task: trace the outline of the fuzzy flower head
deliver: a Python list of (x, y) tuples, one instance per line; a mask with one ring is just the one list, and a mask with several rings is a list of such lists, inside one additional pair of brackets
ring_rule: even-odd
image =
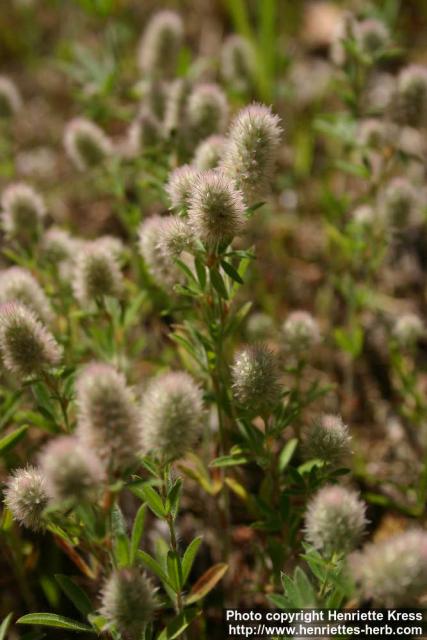
[(411, 126), (425, 126), (427, 123), (427, 67), (419, 65), (411, 65), (402, 70), (397, 80), (396, 100), (395, 109), (398, 121)]
[(7, 118), (12, 116), (22, 108), (22, 99), (15, 84), (8, 78), (4, 76), (0, 76), (0, 118)]
[(427, 533), (421, 530), (412, 529), (380, 542), (367, 544), (360, 553), (355, 553), (350, 559), (350, 566), (364, 600), (372, 600), (375, 607), (399, 607), (416, 605), (418, 597), (424, 594), (427, 588)]
[(312, 315), (304, 311), (296, 311), (289, 314), (283, 325), (282, 330), (285, 344), (288, 349), (295, 352), (306, 351), (320, 342), (320, 333), (318, 325)]
[(137, 462), (138, 456), (141, 449), (139, 416), (133, 393), (126, 384), (125, 377), (110, 365), (99, 363), (93, 363), (84, 368), (78, 377), (76, 384), (78, 415), (78, 436), (84, 446), (90, 450), (94, 451), (111, 473), (124, 472)]
[(251, 44), (247, 39), (239, 35), (233, 34), (226, 39), (223, 46), (221, 54), (221, 69), (222, 75), (228, 84), (239, 91), (246, 91), (250, 89), (254, 78), (256, 63), (255, 53)]
[(275, 407), (281, 398), (281, 387), (279, 381), (278, 363), (275, 354), (262, 344), (243, 348), (236, 356), (232, 368), (233, 393), (236, 399), (246, 410), (256, 414), (270, 413)]
[(227, 176), (234, 180), (237, 187), (242, 190), (248, 205), (252, 205), (268, 193), (274, 172), (278, 147), (280, 143), (282, 130), (279, 117), (273, 114), (270, 108), (263, 105), (254, 103), (239, 112), (231, 125), (222, 163), (222, 167)]
[(234, 182), (223, 173), (217, 170), (210, 170), (199, 174), (194, 184), (190, 199), (188, 214), (190, 224), (196, 237), (206, 244), (213, 245), (217, 243), (229, 242), (243, 230), (245, 222), (245, 207), (242, 194), (235, 186)]
[(119, 632), (127, 640), (140, 640), (147, 624), (151, 622), (157, 605), (155, 595), (156, 591), (152, 583), (140, 569), (130, 567), (114, 571), (104, 584), (102, 591), (102, 603), (100, 612)]
[(178, 78), (169, 84), (166, 93), (166, 99), (164, 121), (165, 134), (169, 136), (174, 135), (179, 137), (185, 133), (187, 124), (186, 119), (187, 102), (190, 89), (188, 81), (183, 78)]
[(5, 492), (5, 504), (11, 512), (15, 520), (26, 527), (36, 531), (42, 528), (43, 524), (42, 519), (43, 512), (48, 502), (48, 497), (45, 480), (41, 472), (35, 467), (28, 466), (28, 467), (16, 470), (12, 476), (8, 480)]
[(405, 177), (396, 177), (391, 180), (385, 188), (380, 197), (380, 206), (386, 222), (394, 226), (401, 227), (415, 221), (419, 212), (419, 204), (417, 192), (413, 185)]
[(194, 144), (197, 144), (211, 135), (223, 132), (226, 126), (228, 117), (228, 106), (227, 99), (223, 91), (217, 84), (198, 84), (193, 90), (188, 98), (187, 111), (187, 115), (193, 141)]
[(390, 38), (390, 34), (386, 25), (381, 21), (374, 19), (366, 19), (356, 24), (355, 33), (356, 40), (363, 52), (370, 56), (374, 56), (383, 50), (389, 44)]
[(425, 335), (426, 329), (420, 317), (413, 313), (406, 313), (396, 320), (393, 330), (393, 336), (399, 345), (403, 348), (413, 347), (419, 339)]
[(184, 253), (193, 249), (193, 237), (192, 232), (187, 220), (175, 215), (165, 217), (159, 236), (158, 247), (166, 263), (180, 256)]
[(208, 170), (217, 168), (220, 163), (225, 146), (226, 138), (220, 135), (212, 135), (200, 143), (196, 149), (192, 163), (198, 170)]
[(187, 373), (181, 372), (170, 372), (158, 376), (151, 381), (143, 395), (141, 409), (143, 436), (146, 451), (154, 451), (161, 457), (168, 460), (173, 460), (182, 457), (194, 444), (201, 431), (204, 418), (203, 402), (201, 389)]
[(358, 206), (352, 213), (352, 220), (360, 227), (367, 229), (371, 228), (375, 225), (377, 221), (377, 217), (376, 210), (370, 205), (367, 204)]
[(131, 124), (129, 131), (129, 143), (131, 151), (135, 155), (157, 146), (161, 140), (163, 135), (161, 124), (155, 115), (149, 109), (144, 109), (139, 115), (137, 119)]
[(96, 498), (104, 478), (104, 470), (99, 459), (91, 449), (85, 447), (73, 436), (64, 436), (53, 440), (47, 444), (40, 455), (40, 467), (46, 483), (47, 493), (52, 500), (59, 501), (90, 501)]
[(8, 302), (0, 305), (0, 351), (4, 366), (15, 375), (24, 377), (37, 374), (42, 371), (58, 365), (61, 359), (62, 351), (60, 347), (53, 336), (37, 318), (33, 312), (18, 302)]
[(304, 439), (304, 452), (307, 459), (317, 458), (323, 461), (331, 467), (336, 467), (340, 465), (350, 453), (351, 438), (348, 428), (339, 416), (333, 415), (323, 415), (311, 425), (311, 427), (306, 431)]
[(199, 174), (199, 171), (195, 168), (189, 165), (182, 165), (171, 172), (168, 182), (166, 186), (166, 191), (169, 197), (172, 209), (178, 212), (186, 212), (189, 206), (192, 191), (195, 181)]
[(334, 485), (322, 488), (312, 499), (307, 508), (305, 524), (305, 539), (324, 555), (329, 556), (335, 553), (342, 553), (346, 554), (353, 550), (359, 543), (364, 533), (367, 521), (365, 516), (366, 506), (360, 499), (357, 493), (342, 487)]
[(138, 52), (138, 60), (141, 71), (148, 76), (172, 77), (175, 71), (179, 52), (182, 45), (184, 29), (181, 17), (177, 13), (168, 10), (164, 10), (154, 14), (146, 27), (140, 42)]
[(51, 227), (44, 233), (41, 244), (43, 254), (47, 261), (53, 264), (58, 264), (64, 261), (73, 259), (80, 242), (67, 231), (58, 227)]
[(374, 149), (381, 149), (388, 143), (391, 141), (394, 128), (390, 126), (390, 124), (378, 118), (366, 118), (368, 119), (361, 120), (358, 127), (358, 138), (362, 144)]
[(7, 236), (25, 243), (34, 240), (39, 235), (46, 212), (45, 204), (41, 196), (30, 186), (24, 183), (15, 183), (6, 188), (3, 193), (1, 198), (2, 214), (2, 226)]
[(78, 170), (84, 171), (89, 168), (97, 166), (104, 161), (104, 159), (112, 154), (113, 150), (113, 146), (111, 141), (101, 128), (91, 121), (84, 118), (75, 118), (68, 123), (65, 129), (64, 138), (64, 145), (67, 154)]
[(98, 300), (105, 296), (118, 297), (122, 294), (123, 279), (116, 256), (106, 247), (96, 241), (89, 243), (78, 253), (74, 268), (73, 287), (76, 298), (82, 306), (86, 306), (95, 300)]
[(28, 270), (20, 267), (11, 267), (0, 272), (0, 304), (7, 302), (17, 301), (23, 304), (37, 315), (39, 319), (48, 324), (53, 318), (52, 310), (49, 300), (37, 281)]
[(146, 267), (149, 273), (158, 286), (165, 288), (172, 286), (177, 283), (182, 279), (182, 274), (173, 259), (178, 256), (170, 252), (167, 249), (170, 240), (170, 234), (175, 223), (174, 217), (162, 217), (155, 215), (150, 217), (142, 223), (139, 229), (139, 251), (144, 261)]
[(263, 312), (255, 312), (249, 316), (246, 326), (246, 332), (250, 340), (253, 341), (264, 340), (271, 336), (274, 326), (271, 316)]

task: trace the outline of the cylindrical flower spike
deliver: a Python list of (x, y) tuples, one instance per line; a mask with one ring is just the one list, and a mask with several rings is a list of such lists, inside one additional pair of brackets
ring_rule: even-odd
[(350, 559), (351, 570), (359, 586), (363, 599), (372, 601), (374, 607), (394, 607), (413, 606), (417, 604), (417, 599), (427, 590), (427, 533), (421, 530), (413, 529), (397, 535), (389, 539), (376, 543), (367, 544), (360, 553), (355, 553)]
[(96, 241), (86, 244), (77, 256), (74, 268), (73, 287), (75, 296), (82, 306), (86, 306), (94, 300), (102, 299), (104, 296), (119, 297), (122, 291), (123, 280), (117, 258), (110, 250), (101, 243)]
[(140, 640), (147, 625), (152, 620), (156, 607), (155, 589), (152, 583), (140, 569), (130, 567), (114, 571), (104, 584), (102, 592), (102, 604), (100, 612), (119, 632), (127, 640)]
[(109, 137), (93, 122), (84, 118), (75, 118), (67, 124), (64, 135), (64, 144), (66, 152), (69, 157), (78, 169), (82, 171), (99, 165), (103, 162), (105, 158), (111, 155), (113, 151), (113, 146)]
[(186, 113), (188, 97), (190, 89), (188, 81), (182, 78), (178, 78), (169, 84), (166, 94), (166, 100), (164, 122), (165, 135), (169, 136), (174, 135), (180, 138), (184, 136), (187, 129), (187, 115)]
[(40, 467), (46, 483), (47, 492), (50, 498), (56, 501), (91, 501), (96, 499), (105, 478), (105, 472), (99, 459), (91, 449), (82, 445), (74, 436), (63, 436), (49, 442), (43, 450), (40, 456)]
[(110, 365), (99, 363), (93, 363), (84, 368), (78, 377), (76, 385), (78, 413), (78, 426), (77, 435), (84, 445), (96, 453), (110, 473), (122, 473), (128, 470), (137, 463), (141, 447), (140, 420), (133, 393), (126, 384), (125, 377)]
[(139, 115), (137, 119), (133, 122), (129, 130), (129, 143), (132, 154), (136, 155), (147, 150), (157, 146), (162, 139), (163, 134), (160, 122), (152, 112), (145, 108)]
[(79, 240), (75, 238), (67, 231), (58, 227), (52, 227), (47, 230), (43, 236), (41, 245), (44, 256), (50, 262), (54, 264), (58, 264), (63, 261), (73, 259), (79, 247)]
[(331, 467), (336, 467), (341, 464), (350, 453), (351, 436), (347, 427), (339, 416), (331, 415), (323, 415), (310, 426), (306, 431), (304, 435), (304, 453), (306, 458), (317, 458), (323, 461)]
[(32, 241), (37, 238), (41, 230), (46, 213), (46, 209), (45, 204), (41, 196), (30, 186), (24, 183), (15, 183), (6, 188), (3, 193), (1, 201), (2, 209), (2, 226), (7, 236), (25, 243)]
[(413, 126), (425, 126), (427, 123), (427, 67), (420, 65), (412, 65), (402, 70), (397, 80), (397, 84), (396, 97), (393, 111), (399, 122)]
[(203, 401), (201, 390), (191, 377), (183, 372), (171, 372), (157, 376), (151, 381), (143, 395), (141, 409), (143, 438), (146, 451), (153, 451), (165, 460), (172, 460), (180, 458), (192, 447), (200, 434), (204, 418)]
[(366, 19), (356, 24), (355, 31), (356, 40), (363, 52), (369, 55), (374, 55), (380, 53), (389, 44), (390, 38), (390, 34), (386, 25), (381, 21), (374, 19)]
[(414, 346), (419, 339), (426, 334), (426, 329), (420, 317), (413, 313), (406, 313), (396, 320), (393, 330), (393, 335), (397, 342), (402, 348), (406, 348)]
[(404, 177), (396, 177), (391, 180), (380, 195), (380, 200), (379, 204), (385, 219), (387, 223), (401, 227), (417, 220), (417, 215), (419, 212), (419, 203), (417, 191), (411, 183)]
[(51, 333), (46, 328), (36, 317), (34, 313), (18, 302), (9, 302), (0, 305), (0, 351), (4, 366), (15, 375), (24, 377), (37, 374), (45, 370), (58, 365), (61, 359), (62, 350)]
[(184, 28), (181, 18), (177, 13), (167, 10), (163, 10), (155, 14), (149, 22), (144, 32), (139, 45), (138, 54), (138, 60), (140, 69), (149, 76), (172, 77), (175, 73), (179, 51), (182, 45)]
[(192, 163), (195, 168), (199, 170), (207, 170), (217, 168), (221, 161), (225, 146), (226, 138), (220, 135), (212, 135), (200, 143), (196, 149)]
[(245, 222), (245, 207), (242, 194), (235, 186), (234, 182), (219, 170), (210, 170), (199, 174), (195, 182), (190, 196), (188, 213), (189, 221), (195, 235), (203, 242), (209, 245), (230, 241), (243, 230)]
[(29, 271), (20, 267), (11, 267), (0, 272), (0, 304), (14, 301), (22, 303), (29, 309), (33, 311), (43, 322), (48, 323), (53, 319), (53, 313), (50, 303), (45, 293), (37, 281)]
[(22, 99), (15, 84), (6, 76), (0, 76), (0, 119), (10, 117), (20, 110), (22, 106)]
[(164, 258), (168, 262), (180, 256), (184, 252), (193, 250), (194, 241), (191, 229), (188, 223), (188, 221), (176, 215), (172, 215), (162, 219), (164, 222), (161, 227), (159, 236), (158, 247)]
[(336, 485), (323, 487), (312, 499), (307, 507), (305, 533), (306, 540), (324, 555), (329, 556), (335, 553), (349, 553), (358, 545), (364, 533), (367, 521), (365, 516), (366, 506), (360, 499), (357, 493)]
[[(150, 217), (142, 223), (139, 229), (139, 250), (148, 271), (156, 284), (161, 287), (170, 287), (182, 280), (182, 274), (173, 259), (177, 256), (165, 251), (165, 239), (175, 222), (173, 217), (161, 217), (156, 215)], [(189, 233), (187, 238), (191, 239), (191, 233)]]
[(246, 326), (246, 331), (249, 339), (253, 342), (264, 340), (271, 336), (273, 331), (274, 326), (273, 321), (271, 316), (263, 312), (255, 312), (249, 316)]
[(200, 84), (195, 87), (188, 98), (187, 113), (188, 119), (193, 145), (197, 144), (211, 135), (223, 132), (227, 124), (228, 114), (228, 104), (225, 94), (219, 86), (214, 84)]
[(296, 311), (289, 314), (283, 325), (282, 330), (286, 347), (293, 351), (298, 352), (307, 350), (314, 346), (320, 342), (320, 333), (318, 325), (315, 319), (308, 313), (304, 311)]
[(30, 466), (16, 470), (8, 480), (5, 492), (5, 503), (15, 519), (22, 525), (35, 531), (40, 530), (43, 526), (42, 514), (48, 503), (48, 497), (45, 480), (40, 471), (34, 467)]
[(256, 63), (255, 53), (251, 44), (247, 39), (241, 36), (233, 34), (226, 39), (223, 45), (221, 56), (221, 68), (222, 74), (227, 83), (234, 89), (241, 91), (246, 91), (250, 89), (254, 79)]
[(171, 203), (171, 208), (177, 212), (186, 213), (190, 204), (190, 198), (195, 181), (199, 174), (199, 171), (195, 168), (189, 165), (182, 165), (171, 172), (165, 189)]
[(260, 104), (252, 104), (239, 112), (231, 125), (221, 167), (228, 176), (234, 180), (238, 188), (242, 190), (248, 205), (252, 205), (268, 193), (274, 172), (278, 147), (280, 142), (282, 132), (279, 117), (273, 114), (270, 108)]
[(232, 368), (233, 394), (240, 404), (248, 411), (259, 414), (270, 413), (280, 401), (281, 391), (277, 358), (274, 353), (264, 345), (255, 345), (243, 349), (236, 355)]

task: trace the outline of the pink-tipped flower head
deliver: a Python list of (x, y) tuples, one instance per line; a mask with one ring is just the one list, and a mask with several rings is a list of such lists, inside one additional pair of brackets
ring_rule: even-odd
[(271, 109), (262, 104), (253, 104), (239, 111), (231, 125), (221, 167), (243, 193), (248, 205), (252, 205), (269, 192), (271, 182), (273, 178), (277, 155), (277, 151), (280, 144), (282, 131), (279, 117), (272, 113)]
[(225, 80), (234, 90), (241, 91), (248, 91), (253, 84), (256, 66), (256, 58), (254, 50), (251, 43), (245, 38), (239, 35), (233, 34), (226, 39), (223, 45), (221, 55), (221, 69), (222, 75)]
[(53, 336), (37, 318), (34, 313), (20, 303), (14, 302), (9, 302), (0, 305), (0, 350), (3, 363), (6, 368), (15, 375), (24, 377), (37, 374), (58, 365), (61, 359), (62, 350)]
[(6, 188), (3, 193), (1, 199), (2, 213), (2, 226), (7, 236), (25, 243), (33, 241), (39, 236), (46, 213), (46, 209), (45, 204), (41, 196), (30, 186), (24, 183), (15, 183)]
[(208, 170), (217, 168), (220, 163), (225, 148), (226, 138), (220, 135), (212, 135), (200, 143), (196, 149), (192, 163), (195, 168), (199, 170)]
[(373, 56), (384, 50), (390, 41), (390, 33), (386, 25), (381, 21), (374, 19), (366, 19), (357, 23), (355, 27), (355, 34), (356, 40), (363, 52), (369, 56)]
[(6, 76), (0, 76), (0, 118), (7, 118), (12, 116), (20, 110), (22, 106), (22, 99), (15, 84)]
[(175, 12), (168, 10), (162, 10), (155, 14), (148, 23), (140, 41), (138, 52), (138, 60), (141, 71), (148, 76), (172, 78), (176, 69), (179, 51), (182, 45), (184, 30), (181, 17)]
[(389, 539), (380, 542), (367, 544), (360, 553), (355, 553), (350, 559), (350, 566), (354, 577), (358, 585), (363, 599), (372, 601), (374, 607), (399, 607), (416, 605), (419, 597), (424, 594), (427, 589), (427, 535), (425, 531), (414, 529), (396, 535)]
[(187, 115), (193, 143), (194, 146), (211, 135), (223, 132), (227, 124), (229, 110), (226, 96), (222, 90), (218, 85), (210, 83), (196, 85), (188, 98), (187, 111)]
[(73, 259), (79, 247), (79, 243), (78, 239), (73, 237), (70, 233), (65, 230), (58, 227), (51, 227), (44, 233), (41, 244), (43, 254), (47, 261), (53, 264), (58, 264), (64, 261), (69, 261)]
[(83, 171), (89, 168), (95, 167), (101, 164), (113, 151), (113, 146), (111, 140), (98, 125), (91, 121), (84, 118), (75, 118), (68, 123), (65, 129), (64, 138), (64, 144), (67, 155), (79, 170)]
[(366, 507), (356, 492), (336, 485), (323, 487), (310, 501), (307, 508), (305, 524), (305, 539), (326, 557), (336, 553), (342, 553), (346, 554), (353, 550), (360, 542), (365, 530), (367, 522), (365, 515)]
[(95, 500), (99, 494), (100, 489), (105, 478), (105, 473), (100, 461), (93, 450), (82, 445), (74, 436), (63, 436), (53, 440), (46, 445), (40, 455), (40, 467), (46, 483), (47, 493), (51, 499), (58, 502), (67, 501), (85, 502)]
[(123, 285), (123, 278), (116, 255), (109, 248), (101, 243), (94, 241), (86, 244), (77, 255), (74, 267), (73, 283), (74, 294), (81, 305), (85, 307), (94, 301), (102, 299), (104, 296), (117, 297), (121, 296)]
[(304, 454), (306, 459), (311, 459), (316, 458), (321, 460), (331, 467), (337, 467), (343, 463), (350, 453), (351, 447), (351, 438), (348, 428), (339, 416), (333, 415), (323, 415), (318, 419), (305, 431), (304, 438)]
[(189, 165), (182, 165), (171, 172), (165, 188), (171, 204), (171, 208), (176, 211), (184, 214), (187, 212), (190, 202), (190, 198), (195, 181), (199, 174), (199, 171), (195, 168)]
[(193, 186), (189, 203), (188, 215), (190, 224), (196, 237), (208, 245), (214, 245), (218, 243), (229, 242), (243, 231), (245, 223), (245, 207), (242, 194), (236, 187), (232, 179), (219, 170), (210, 170), (199, 174)]
[(179, 458), (191, 449), (201, 432), (204, 419), (203, 399), (201, 389), (187, 373), (181, 372), (170, 372), (158, 376), (151, 381), (143, 395), (141, 409), (143, 438), (146, 451), (153, 451), (165, 460), (173, 460)]
[(163, 135), (162, 127), (160, 122), (154, 114), (149, 109), (143, 109), (136, 120), (131, 125), (129, 129), (129, 144), (132, 154), (136, 156), (141, 153), (154, 148), (161, 142)]
[(244, 409), (253, 414), (260, 414), (271, 413), (280, 400), (281, 394), (281, 386), (279, 380), (279, 369), (276, 355), (263, 344), (243, 348), (235, 357), (232, 368), (232, 385), (234, 397)]
[[(183, 274), (173, 260), (178, 256), (166, 250), (168, 241), (166, 239), (172, 231), (172, 227), (176, 225), (174, 217), (161, 217), (156, 215), (150, 217), (142, 223), (139, 229), (139, 251), (145, 263), (147, 269), (153, 280), (159, 287), (168, 288), (176, 284), (182, 280)], [(191, 233), (189, 232), (187, 237), (190, 241)]]
[(130, 469), (138, 460), (138, 455), (141, 449), (140, 422), (134, 396), (131, 390), (127, 385), (123, 375), (110, 365), (99, 363), (94, 363), (85, 367), (79, 375), (76, 384), (78, 415), (78, 436), (84, 446), (96, 453), (110, 473), (122, 473)]
[(43, 526), (42, 514), (48, 503), (48, 497), (45, 480), (41, 472), (35, 467), (28, 466), (28, 467), (16, 470), (8, 480), (5, 492), (5, 504), (11, 512), (15, 520), (26, 527), (35, 531), (40, 530)]
[(19, 267), (11, 267), (0, 272), (0, 304), (7, 302), (17, 301), (23, 304), (35, 313), (41, 321), (48, 323), (52, 321), (53, 317), (52, 307), (45, 293), (33, 275), (26, 269)]
[(295, 352), (306, 351), (320, 342), (320, 333), (318, 325), (312, 315), (304, 311), (296, 311), (289, 314), (283, 325), (282, 329), (285, 345), (288, 349)]

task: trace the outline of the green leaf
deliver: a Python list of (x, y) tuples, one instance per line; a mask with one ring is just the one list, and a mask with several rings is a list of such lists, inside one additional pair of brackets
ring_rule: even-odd
[(31, 614), (28, 614), (18, 619), (17, 624), (27, 624), (51, 627), (78, 632), (95, 633), (92, 627), (74, 620), (56, 614), (48, 613), (35, 613)]
[(134, 520), (131, 537), (129, 557), (130, 563), (132, 565), (134, 564), (137, 556), (137, 553), (144, 529), (145, 520), (146, 512), (146, 505), (142, 504), (139, 508)]
[(29, 427), (28, 425), (23, 425), (14, 431), (10, 433), (3, 437), (0, 441), (0, 453), (4, 454), (18, 444), (24, 437), (26, 432)]
[(203, 291), (205, 289), (206, 281), (206, 269), (204, 264), (200, 257), (196, 256), (194, 260), (195, 267), (200, 287)]
[(179, 508), (179, 504), (182, 487), (182, 480), (178, 478), (174, 483), (172, 487), (168, 493), (166, 503), (166, 508), (168, 512), (172, 514), (175, 519)]
[(180, 593), (182, 586), (183, 578), (180, 558), (177, 552), (170, 550), (167, 555), (167, 563), (168, 575), (169, 579), (173, 586), (176, 593)]
[(150, 555), (144, 551), (138, 549), (137, 554), (138, 559), (157, 576), (160, 580), (168, 585), (172, 588), (174, 588), (168, 577), (164, 571), (159, 563)]
[(202, 542), (202, 537), (200, 536), (192, 540), (192, 541), (187, 548), (184, 554), (182, 561), (183, 585), (185, 585), (190, 573), (195, 557)]
[(10, 625), (11, 620), (12, 620), (13, 613), (11, 612), (4, 618), (0, 626), (0, 640), (6, 640), (6, 635)]
[(224, 563), (218, 563), (207, 570), (197, 581), (191, 590), (191, 591), (185, 600), (186, 605), (194, 603), (207, 595), (217, 584), (222, 578), (228, 569), (228, 564)]
[(192, 608), (184, 611), (171, 622), (167, 626), (162, 632), (158, 635), (156, 640), (173, 640), (180, 637), (183, 632), (191, 623), (195, 618), (200, 613), (197, 608)]
[(244, 284), (244, 281), (236, 270), (231, 264), (224, 260), (221, 260), (221, 265), (224, 270), (232, 279), (240, 284)]
[(210, 269), (210, 274), (211, 282), (214, 288), (220, 296), (224, 299), (228, 299), (228, 293), (223, 279), (221, 275), (217, 269)]
[(281, 472), (286, 468), (291, 460), (296, 449), (298, 444), (298, 438), (293, 438), (288, 441), (282, 450), (280, 454), (279, 461), (279, 468)]
[(86, 618), (93, 610), (92, 605), (86, 593), (66, 575), (60, 574), (56, 574), (55, 579), (63, 592), (74, 605), (81, 614)]
[(217, 468), (233, 466), (244, 464), (250, 461), (246, 456), (241, 455), (235, 456), (237, 455), (226, 455), (217, 458), (212, 461), (209, 465), (210, 467)]
[(145, 484), (140, 487), (135, 487), (134, 489), (130, 489), (138, 496), (141, 497), (148, 505), (151, 510), (156, 516), (160, 518), (164, 518), (167, 514), (165, 507), (162, 500), (160, 496), (150, 484)]

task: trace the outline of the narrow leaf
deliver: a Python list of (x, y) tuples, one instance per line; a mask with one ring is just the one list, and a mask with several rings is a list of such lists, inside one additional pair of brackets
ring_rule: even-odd
[(171, 622), (167, 626), (157, 637), (156, 640), (173, 640), (180, 637), (183, 632), (191, 623), (200, 612), (196, 608), (192, 608), (184, 611)]
[(195, 602), (206, 596), (217, 584), (222, 578), (228, 569), (228, 564), (222, 563), (218, 563), (207, 570), (197, 581), (185, 601), (187, 605)]
[(74, 605), (81, 614), (86, 618), (93, 610), (92, 605), (86, 593), (66, 575), (56, 574), (55, 579), (63, 592)]
[(18, 444), (19, 441), (23, 439), (28, 428), (28, 425), (23, 425), (14, 431), (10, 433), (3, 437), (0, 441), (0, 453), (4, 454)]
[(13, 613), (11, 612), (4, 618), (0, 626), (0, 640), (6, 640), (6, 635), (9, 628)]
[(183, 585), (185, 585), (190, 573), (195, 557), (202, 542), (202, 536), (197, 537), (190, 543), (185, 552), (182, 561)]
[(139, 508), (135, 518), (132, 530), (130, 546), (130, 563), (133, 565), (137, 556), (137, 553), (142, 536), (144, 528), (146, 512), (146, 505), (142, 504)]
[(55, 614), (48, 613), (36, 613), (32, 614), (28, 614), (18, 619), (17, 624), (27, 624), (51, 627), (69, 630), (71, 631), (80, 632), (95, 633), (92, 627), (74, 620)]

